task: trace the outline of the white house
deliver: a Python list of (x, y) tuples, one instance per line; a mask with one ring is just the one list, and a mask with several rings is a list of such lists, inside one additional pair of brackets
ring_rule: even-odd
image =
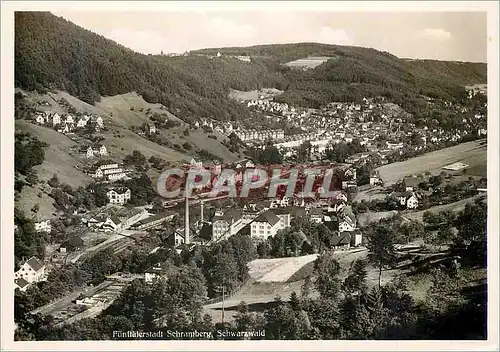
[(379, 176), (379, 175), (378, 171), (375, 170), (371, 172), (370, 177), (370, 185), (373, 186), (380, 184), (381, 180)]
[(149, 284), (153, 282), (156, 279), (161, 277), (166, 278), (165, 270), (166, 269), (162, 267), (160, 263), (158, 263), (158, 264), (149, 269), (145, 271), (144, 279), (145, 283)]
[(345, 206), (340, 209), (340, 210), (338, 214), (339, 216), (339, 232), (351, 232), (355, 230), (356, 228), (356, 218), (350, 206)]
[(355, 230), (356, 228), (355, 222), (350, 218), (348, 217), (346, 217), (339, 222), (339, 232), (350, 232)]
[(245, 165), (246, 168), (251, 168), (255, 167), (254, 163), (250, 160), (248, 160)]
[(276, 234), (280, 230), (285, 228), (289, 226), (290, 214), (281, 214), (280, 213), (281, 217), (269, 210), (268, 210), (258, 216), (250, 225), (250, 233), (252, 238), (256, 238), (265, 239)]
[(49, 218), (48, 220), (38, 221), (40, 222), (35, 222), (35, 230), (38, 232), (45, 232), (50, 233), (51, 231), (51, 222)]
[(200, 169), (204, 166), (203, 165), (202, 161), (196, 161), (193, 157), (190, 162), (191, 167), (197, 168)]
[(106, 174), (107, 180), (112, 182), (115, 181), (122, 179), (125, 177), (126, 177), (126, 173), (120, 168), (121, 169), (111, 170), (113, 172)]
[(406, 204), (407, 208), (410, 209), (415, 209), (417, 208), (419, 203), (418, 199), (415, 194), (413, 194), (407, 199)]
[(91, 158), (94, 157), (94, 151), (92, 147), (90, 146), (89, 146), (86, 151), (86, 156), (87, 158)]
[(117, 165), (119, 164), (112, 162), (108, 161), (104, 161), (97, 164), (91, 169), (89, 173), (92, 177), (97, 178), (101, 178), (105, 177), (109, 180), (112, 181), (120, 179), (126, 176), (126, 174), (124, 170)]
[(175, 232), (169, 237), (169, 241), (171, 241), (171, 244), (175, 246), (176, 247), (183, 245), (185, 242), (184, 232), (183, 229), (180, 229), (180, 230), (173, 231)]
[(212, 221), (212, 239), (217, 240), (222, 237), (227, 238), (236, 234), (245, 225), (242, 220), (242, 215), (240, 211), (230, 210), (225, 212), (217, 211)]
[(321, 208), (312, 208), (310, 211), (309, 216), (309, 220), (312, 222), (318, 223), (322, 223), (323, 221), (323, 212)]
[(131, 193), (130, 189), (120, 189), (114, 190), (116, 189), (112, 189), (107, 192), (107, 196), (109, 200), (109, 204), (113, 204), (124, 205), (131, 197)]
[(67, 115), (66, 118), (65, 122), (68, 124), (74, 124), (74, 120), (73, 116), (69, 115)]
[(114, 216), (106, 218), (106, 220), (99, 227), (100, 230), (104, 232), (114, 231), (118, 231), (117, 232), (121, 230), (121, 224), (120, 220), (117, 217)]
[(76, 127), (77, 126), (78, 128), (82, 128), (86, 126), (87, 125), (87, 121), (86, 119), (82, 117), (83, 118), (78, 119)]
[(43, 116), (41, 115), (37, 115), (36, 120), (36, 122), (40, 124), (44, 124), (45, 122), (45, 120)]
[(21, 278), (25, 280), (29, 283), (44, 281), (46, 278), (45, 266), (39, 259), (35, 257), (31, 257), (28, 261), (25, 262), (15, 274), (15, 279), (21, 279)]
[(156, 133), (156, 125), (155, 127), (154, 123), (149, 123), (148, 126), (148, 130), (149, 134), (153, 134)]
[(61, 123), (57, 131), (64, 134), (71, 132), (73, 129), (73, 125), (66, 123), (62, 124)]
[(61, 117), (58, 113), (54, 113), (52, 116), (52, 122), (53, 126), (55, 126), (61, 123)]
[(108, 154), (107, 149), (104, 145), (101, 145), (99, 149), (99, 152), (101, 156), (104, 156)]
[(103, 120), (101, 116), (97, 116), (95, 119), (96, 125), (101, 128), (103, 128)]

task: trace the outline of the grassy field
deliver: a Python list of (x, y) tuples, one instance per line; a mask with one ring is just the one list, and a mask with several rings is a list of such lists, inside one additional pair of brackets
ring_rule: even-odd
[[(142, 137), (124, 128), (116, 127), (108, 131), (102, 133), (105, 139), (105, 143), (111, 153), (112, 158), (116, 160), (121, 160), (127, 155), (132, 153), (134, 150), (138, 150), (148, 158), (154, 155), (158, 156), (168, 161), (174, 161), (189, 160), (191, 159), (187, 154), (181, 153), (173, 149), (157, 144)], [(120, 138), (116, 136), (120, 134)]]
[(395, 211), (385, 211), (381, 212), (372, 212), (360, 213), (358, 216), (358, 224), (361, 226), (366, 226), (371, 223), (376, 222), (384, 218), (387, 218), (397, 214), (399, 212)]
[(252, 100), (258, 100), (261, 95), (263, 95), (266, 97), (270, 97), (277, 96), (283, 93), (284, 92), (274, 88), (265, 88), (261, 90), (243, 91), (241, 91), (232, 89), (230, 90), (229, 97), (236, 100), (245, 100), (243, 101)]
[[(16, 207), (20, 210), (27, 216), (32, 218), (36, 221), (39, 221), (51, 218), (57, 213), (55, 208), (53, 204), (54, 200), (50, 197), (49, 197), (47, 193), (43, 191), (42, 186), (37, 185), (33, 187), (29, 186), (24, 186), (22, 190), (19, 195), (18, 201), (16, 201)], [(33, 206), (38, 206), (38, 210), (36, 213), (32, 212)]]
[(149, 118), (146, 114), (147, 109), (151, 109), (151, 112), (161, 114), (167, 114), (168, 118), (175, 121), (182, 122), (182, 121), (172, 114), (161, 104), (152, 104), (145, 101), (141, 96), (134, 92), (130, 92), (125, 94), (107, 97), (103, 97), (100, 102), (96, 103), (96, 107), (110, 116), (112, 120), (121, 126), (129, 128), (132, 126), (138, 126), (150, 122)]
[(476, 176), (486, 176), (482, 175), (486, 169), (487, 159), (487, 145), (485, 140), (477, 141), (464, 143), (437, 151), (432, 152), (401, 162), (389, 164), (378, 168), (380, 175), (386, 186), (393, 184), (402, 179), (406, 176), (424, 173), (428, 171), (434, 174), (438, 174), (443, 171), (442, 167), (457, 162), (462, 162), (470, 166), (465, 171), (471, 175), (475, 173), (482, 173)]
[(333, 58), (334, 57), (306, 57), (308, 58), (304, 58), (292, 61), (285, 64), (286, 66), (294, 68), (300, 68), (313, 69), (318, 66)]
[[(183, 135), (184, 127), (178, 127), (167, 130), (161, 130), (161, 135), (174, 144), (182, 146), (186, 141), (190, 143), (193, 149), (185, 152), (195, 156), (197, 150), (205, 150), (222, 159), (227, 162), (231, 162), (243, 159), (243, 155), (238, 155), (232, 152), (225, 146), (221, 144), (222, 141), (227, 140), (227, 137), (216, 132), (207, 134), (207, 133), (200, 129), (196, 130), (197, 129), (190, 130), (190, 134), (187, 136)], [(209, 135), (215, 135), (218, 139), (209, 138)]]
[(33, 124), (26, 121), (16, 120), (16, 127), (24, 132), (28, 132), (37, 137), (41, 141), (50, 144), (45, 150), (45, 160), (42, 165), (35, 167), (40, 180), (47, 181), (55, 174), (59, 178), (60, 182), (65, 183), (73, 187), (77, 187), (86, 184), (91, 183), (93, 179), (75, 168), (84, 166), (78, 157), (73, 156), (68, 152), (70, 148), (77, 147), (77, 144), (63, 134), (49, 128)]
[(368, 185), (363, 185), (358, 188), (358, 192), (356, 193), (355, 193), (353, 201), (356, 202), (361, 202), (362, 200), (369, 201), (367, 202), (374, 200), (382, 200), (386, 198), (387, 196), (384, 192), (383, 194), (384, 188), (380, 186), (375, 186), (375, 187)]

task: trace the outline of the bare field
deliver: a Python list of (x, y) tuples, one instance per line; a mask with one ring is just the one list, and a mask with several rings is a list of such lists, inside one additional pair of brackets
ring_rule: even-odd
[(317, 259), (317, 254), (313, 254), (305, 256), (288, 258), (266, 259), (258, 259), (253, 261), (248, 264), (249, 270), (249, 275), (258, 282), (285, 282), (297, 271), (305, 265)]
[(464, 143), (448, 148), (432, 152), (401, 162), (394, 163), (382, 166), (377, 169), (386, 186), (393, 184), (402, 179), (406, 176), (424, 173), (428, 171), (434, 174), (438, 174), (443, 171), (442, 167), (457, 162), (462, 162), (469, 165), (470, 169), (478, 168), (487, 164), (487, 147), (486, 140), (469, 142)]

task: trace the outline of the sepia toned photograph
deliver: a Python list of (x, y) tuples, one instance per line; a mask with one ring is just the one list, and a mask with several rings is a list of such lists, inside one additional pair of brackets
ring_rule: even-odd
[[(328, 341), (463, 341), (487, 343), (482, 348), (498, 349), (498, 303), (498, 226), (498, 129), (498, 81), (497, 62), (491, 62), (491, 55), (498, 55), (498, 19), (491, 23), (491, 3), (468, 10), (389, 10), (370, 11), (352, 8), (316, 10), (279, 3), (272, 11), (264, 6), (220, 8), (213, 4), (158, 8), (115, 2), (103, 7), (91, 2), (73, 7), (64, 4), (11, 8), (10, 39), (2, 16), (2, 40), (11, 40), (10, 46), (2, 44), (2, 75), (10, 69), (11, 81), (2, 81), (2, 108), (12, 108), (2, 112), (2, 231), (2, 270), (2, 300), (13, 315), (2, 314), (2, 325), (12, 326), (10, 347), (29, 342), (111, 341), (119, 343), (165, 341), (162, 348), (177, 340), (197, 344), (213, 340), (236, 351), (259, 340)], [(13, 56), (9, 67), (3, 64), (6, 56)], [(243, 340), (247, 345), (226, 345)]]

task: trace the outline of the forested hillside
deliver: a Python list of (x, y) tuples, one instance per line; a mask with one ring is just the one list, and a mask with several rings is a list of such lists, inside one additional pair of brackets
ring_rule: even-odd
[[(277, 99), (291, 103), (313, 107), (320, 107), (332, 101), (354, 101), (366, 96), (382, 95), (397, 103), (404, 103), (411, 108), (423, 95), (454, 100), (463, 97), (463, 85), (486, 82), (486, 64), (402, 60), (388, 53), (366, 48), (340, 46), (311, 43), (257, 46), (245, 48), (206, 49), (177, 57), (142, 55), (47, 12), (15, 12), (15, 82), (17, 86), (27, 89), (55, 88), (64, 90), (92, 104), (103, 96), (111, 96), (134, 91), (138, 92), (150, 103), (160, 102), (181, 118), (192, 115), (224, 120), (248, 118), (248, 110), (227, 97), (230, 89), (249, 90), (265, 87), (273, 87), (286, 91)], [(333, 58), (312, 70), (304, 71), (290, 69), (282, 64), (291, 60), (315, 55), (329, 56)], [(229, 55), (248, 55), (252, 57), (251, 62), (241, 61)], [(220, 52), (224, 55), (220, 58), (208, 56)]]

